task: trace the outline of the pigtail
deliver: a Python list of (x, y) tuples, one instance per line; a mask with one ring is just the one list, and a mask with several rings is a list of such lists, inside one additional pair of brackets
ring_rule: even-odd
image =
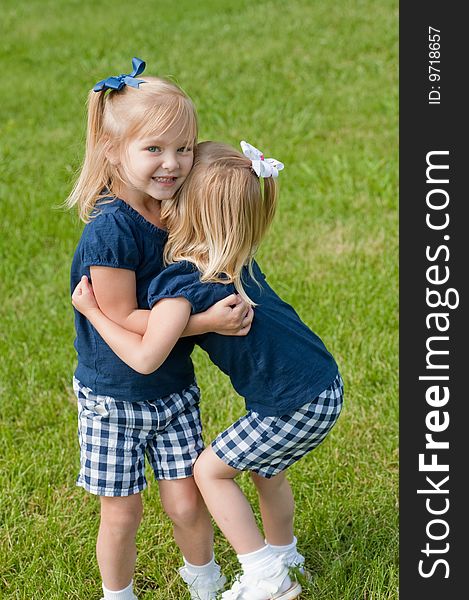
[[(278, 185), (276, 179), (272, 178), (264, 178), (258, 182), (262, 185), (261, 194), (261, 199), (262, 205), (259, 209), (263, 216), (260, 222), (260, 231), (257, 232), (256, 238), (256, 242), (251, 248), (251, 253), (248, 260), (247, 266), (250, 277), (259, 288), (262, 287), (260, 282), (256, 279), (253, 269), (253, 261), (259, 245), (267, 233), (275, 215), (277, 203), (278, 191)], [(238, 292), (246, 299), (242, 279), (242, 273), (238, 272), (234, 279), (234, 285)]]
[(262, 179), (263, 184), (262, 197), (264, 217), (265, 224), (264, 222), (265, 232), (269, 228), (274, 218), (277, 206), (278, 188), (277, 178), (268, 177)]
[(91, 156), (98, 143), (102, 135), (104, 118), (104, 109), (106, 98), (106, 91), (96, 92), (91, 90), (88, 95), (88, 103), (87, 101), (88, 111), (87, 130), (86, 145), (85, 162), (87, 157)]
[(109, 162), (106, 156), (109, 145), (109, 141), (104, 133), (104, 111), (106, 100), (106, 93), (90, 91), (88, 97), (88, 114), (85, 155), (79, 176), (72, 190), (65, 203), (68, 208), (78, 205), (80, 219), (86, 223), (90, 221), (90, 216), (98, 199), (106, 196), (112, 178), (112, 174)]
[(258, 206), (252, 211), (253, 206), (249, 207), (251, 210), (244, 208), (243, 214), (251, 224), (249, 228), (243, 227), (249, 237), (245, 241), (244, 251), (245, 251), (243, 265), (238, 262), (233, 265), (232, 276), (233, 283), (236, 290), (244, 300), (254, 306), (254, 304), (247, 294), (244, 288), (242, 275), (243, 273), (243, 267), (247, 267), (251, 279), (260, 288), (262, 287), (260, 282), (256, 278), (253, 269), (253, 261), (258, 248), (265, 236), (273, 220), (276, 210), (278, 188), (277, 181), (272, 178), (263, 178), (259, 179), (253, 172), (252, 175), (257, 181), (259, 188)]

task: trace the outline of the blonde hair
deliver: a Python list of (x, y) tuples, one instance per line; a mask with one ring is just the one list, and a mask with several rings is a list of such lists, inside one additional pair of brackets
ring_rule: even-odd
[(250, 304), (254, 304), (243, 288), (242, 269), (247, 266), (252, 277), (252, 261), (256, 251), (267, 231), (275, 214), (277, 194), (276, 179), (268, 178), (260, 180), (251, 168), (252, 162), (243, 155), (228, 145), (212, 142), (203, 142), (197, 145), (193, 168), (174, 199), (162, 202), (162, 216), (169, 232), (164, 254), (166, 264), (186, 260), (194, 264), (202, 274), (201, 281), (206, 282), (233, 283), (238, 293)]
[(187, 133), (187, 145), (196, 145), (198, 130), (196, 110), (191, 100), (176, 84), (161, 78), (146, 77), (137, 89), (126, 85), (121, 91), (114, 90), (97, 92), (90, 91), (88, 97), (88, 118), (85, 157), (77, 180), (65, 203), (68, 208), (78, 205), (79, 215), (84, 222), (88, 222), (98, 200), (107, 197), (114, 196), (113, 189), (117, 181), (122, 181), (116, 166), (112, 165), (108, 158), (108, 154), (111, 148), (118, 148), (134, 137), (146, 137), (156, 133), (161, 136), (172, 127), (180, 125), (179, 135)]

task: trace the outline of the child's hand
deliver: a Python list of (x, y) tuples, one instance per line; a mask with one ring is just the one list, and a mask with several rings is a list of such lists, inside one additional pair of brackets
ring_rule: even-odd
[(71, 298), (73, 306), (81, 313), (86, 316), (90, 311), (98, 309), (99, 311), (99, 307), (96, 301), (91, 284), (89, 282), (87, 277), (84, 274), (74, 290)]
[(222, 335), (239, 336), (244, 336), (249, 332), (254, 316), (254, 311), (251, 305), (247, 304), (238, 294), (232, 294), (218, 302), (208, 309), (205, 313), (209, 326), (208, 330)]

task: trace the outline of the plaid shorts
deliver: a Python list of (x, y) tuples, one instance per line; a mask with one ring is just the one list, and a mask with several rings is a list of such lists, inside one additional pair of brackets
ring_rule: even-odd
[(332, 384), (315, 399), (286, 415), (261, 417), (255, 412), (250, 412), (242, 417), (216, 438), (211, 445), (215, 453), (227, 464), (235, 469), (253, 471), (268, 479), (284, 470), (320, 444), (335, 424), (341, 411), (343, 400), (343, 382), (339, 373)]
[(200, 391), (195, 383), (180, 393), (176, 393), (151, 401), (128, 402), (116, 400), (110, 396), (96, 395), (74, 378), (73, 385), (78, 401), (78, 427), (81, 466), (77, 484), (93, 494), (105, 496), (126, 496), (140, 492), (146, 487), (145, 468), (145, 455), (157, 479), (177, 479), (191, 476), (194, 462), (204, 447), (202, 437), (199, 407)]

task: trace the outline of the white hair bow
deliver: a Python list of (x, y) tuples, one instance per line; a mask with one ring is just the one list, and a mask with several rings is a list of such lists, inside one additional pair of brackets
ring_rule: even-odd
[(278, 177), (278, 172), (284, 168), (284, 164), (273, 158), (265, 158), (262, 152), (245, 141), (241, 141), (240, 144), (244, 155), (252, 161), (252, 167), (257, 176), (265, 178), (271, 177), (275, 178)]

